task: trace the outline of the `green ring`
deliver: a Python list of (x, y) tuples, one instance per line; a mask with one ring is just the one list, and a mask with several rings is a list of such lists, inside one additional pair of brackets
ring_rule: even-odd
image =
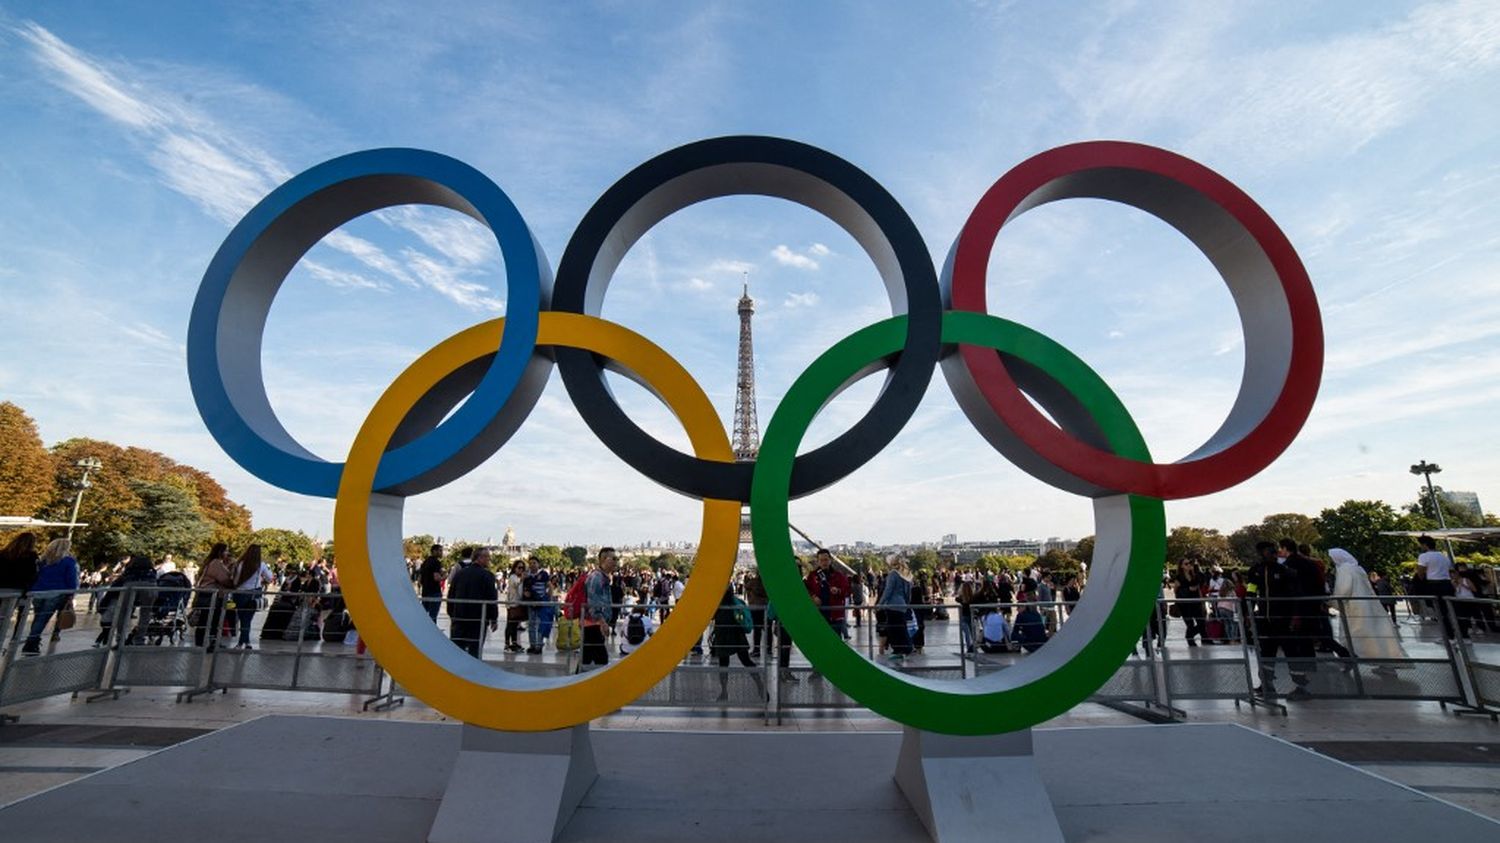
[[(842, 640), (826, 622), (805, 589), (789, 537), (788, 507), (792, 465), (804, 433), (828, 398), (873, 369), (871, 365), (900, 352), (906, 340), (905, 317), (893, 317), (855, 332), (824, 353), (792, 385), (769, 423), (755, 464), (751, 493), (753, 546), (766, 590), (779, 616), (811, 663), (846, 694), (881, 715), (922, 730), (959, 735), (991, 734), (1026, 729), (1069, 710), (1106, 683), (1131, 652), (1157, 600), (1165, 551), (1165, 518), (1162, 500), (1134, 495), (1096, 499), (1096, 515), (1129, 519), (1128, 539), (1099, 533), (1091, 575), (1105, 601), (1118, 576), (1118, 591), (1113, 605), (1093, 610), (1102, 616), (1093, 632), (1073, 626), (1090, 604), (1088, 588), (1076, 614), (1050, 644), (1014, 666), (987, 676), (959, 681), (912, 678), (865, 659)], [(1012, 355), (1040, 369), (1080, 401), (1098, 425), (1116, 455), (1150, 462), (1146, 444), (1124, 405), (1096, 373), (1060, 344), (1024, 326), (987, 314), (951, 310), (943, 315), (942, 342), (982, 346)], [(1063, 650), (1052, 650), (1069, 628), (1080, 630), (1067, 638), (1078, 650), (1049, 668)], [(1117, 544), (1122, 554), (1112, 554), (1105, 548)]]

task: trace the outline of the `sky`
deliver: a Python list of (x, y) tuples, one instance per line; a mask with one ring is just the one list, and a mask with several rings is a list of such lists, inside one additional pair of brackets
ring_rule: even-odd
[[(35, 417), (48, 444), (80, 435), (155, 449), (214, 474), (256, 522), (330, 537), (333, 502), (280, 491), (233, 464), (207, 432), (189, 393), (184, 346), (191, 304), (208, 262), (236, 220), (278, 184), (321, 161), (359, 149), (401, 145), (438, 151), (474, 165), (513, 198), (555, 268), (578, 220), (613, 182), (657, 153), (709, 136), (764, 133), (812, 143), (857, 164), (898, 198), (939, 263), (980, 195), (1010, 167), (1055, 145), (1101, 138), (1153, 143), (1199, 160), (1244, 189), (1278, 222), (1309, 268), (1325, 321), (1327, 360), (1319, 399), (1300, 438), (1271, 466), (1237, 488), (1167, 505), (1168, 522), (1230, 530), (1274, 512), (1316, 512), (1349, 498), (1416, 499), (1418, 459), (1442, 464), (1441, 484), (1478, 493), (1489, 512), (1500, 502), (1500, 76), (1500, 4), (1483, 2), (1285, 4), (1271, 2), (490, 4), (438, 9), (407, 4), (0, 3), (0, 394)], [(1099, 200), (1069, 200), (1036, 208), (1006, 227), (989, 262), (989, 308), (1057, 339), (1096, 369), (1127, 404), (1157, 460), (1179, 460), (1210, 436), (1234, 401), (1243, 364), (1243, 333), (1222, 279), (1185, 239), (1153, 216)], [(810, 210), (766, 197), (727, 197), (688, 207), (654, 227), (629, 253), (610, 286), (602, 315), (640, 332), (683, 362), (731, 424), (741, 279), (755, 298), (757, 408), (763, 429), (792, 380), (836, 340), (891, 313), (872, 262), (843, 230)], [(458, 330), (505, 312), (505, 275), (490, 233), (447, 209), (400, 207), (352, 221), (304, 256), (273, 305), (262, 354), (268, 392), (287, 429), (316, 454), (339, 462), (381, 391), (420, 353)], [(1077, 537), (1094, 532), (1089, 502), (1025, 476), (979, 438), (937, 374), (913, 420), (879, 456), (840, 483), (792, 504), (792, 521), (822, 542)], [(479, 470), (407, 502), (405, 532), (496, 539), (511, 525), (522, 542), (617, 543), (697, 539), (701, 506), (631, 470), (588, 432), (556, 375), (521, 431)], [(835, 399), (809, 430), (804, 449), (833, 439), (870, 407), (880, 379), (871, 377)], [(688, 441), (670, 414), (634, 383), (611, 379), (624, 407), (648, 431), (684, 450)]]

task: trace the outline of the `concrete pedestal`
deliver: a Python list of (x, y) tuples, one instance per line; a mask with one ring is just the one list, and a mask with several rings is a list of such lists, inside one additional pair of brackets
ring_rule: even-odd
[[(907, 727), (904, 731), (894, 779), (935, 843), (1004, 839), (1037, 843), (1064, 843), (1064, 837), (1034, 756), (1031, 730), (989, 736), (963, 737), (925, 732)], [(993, 804), (1003, 797), (1007, 806), (1002, 823), (998, 823)]]
[[(439, 814), (459, 808), (454, 785), (478, 787), (466, 799), (493, 807), (494, 814), (453, 814), (458, 832), (468, 828), (494, 841), (522, 839), (523, 816), (532, 836), (557, 834), (557, 843), (755, 843), (929, 843), (932, 835), (892, 777), (907, 739), (900, 732), (649, 732), (594, 729), (589, 736), (600, 774), (558, 832), (569, 779), (558, 770), (561, 747), (576, 739), (571, 731), (536, 737), (545, 751), (536, 754), (499, 739), (501, 754), (518, 758), (509, 773), (465, 752), (463, 729), (452, 724), (313, 717), (266, 717), (221, 730), (0, 808), (0, 840), (33, 843), (156, 843), (212, 837), (215, 843), (323, 843), (335, 839), (369, 843), (421, 843), (442, 831)], [(1035, 762), (1066, 840), (1093, 843), (1202, 843), (1206, 840), (1315, 840), (1319, 843), (1367, 843), (1392, 840), (1449, 843), (1500, 840), (1500, 824), (1275, 738), (1234, 725), (1172, 725), (1035, 730)], [(969, 787), (975, 809), (994, 819), (970, 840), (1006, 840), (1022, 803), (1008, 780), (1003, 788)], [(960, 768), (964, 756), (943, 756), (942, 740), (922, 735), (917, 746), (929, 801), (941, 803), (941, 778)], [(541, 792), (519, 778), (548, 768), (550, 801), (536, 811), (529, 803)], [(226, 805), (265, 805), (244, 822), (226, 821)], [(992, 747), (981, 763), (989, 770), (1004, 754)], [(455, 777), (455, 768), (471, 762), (483, 769)]]
[(518, 843), (553, 843), (598, 776), (587, 724), (563, 730), (535, 733), (504, 732), (463, 725), (458, 756), (427, 839), (428, 843), (490, 843), (503, 840)]

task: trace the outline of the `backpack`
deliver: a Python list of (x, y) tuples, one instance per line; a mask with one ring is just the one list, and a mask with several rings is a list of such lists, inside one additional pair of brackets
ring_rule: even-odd
[(736, 622), (746, 633), (752, 632), (754, 627), (753, 618), (746, 604), (739, 597), (733, 597), (733, 615)]
[(578, 577), (565, 595), (563, 609), (563, 618), (576, 620), (581, 618), (587, 603), (587, 595), (586, 586), (587, 574)]
[(627, 642), (633, 646), (640, 645), (646, 638), (645, 626), (643, 616), (636, 614), (632, 614), (627, 621), (625, 638)]
[(565, 617), (557, 623), (556, 648), (561, 651), (575, 650), (581, 646), (581, 625), (577, 620)]

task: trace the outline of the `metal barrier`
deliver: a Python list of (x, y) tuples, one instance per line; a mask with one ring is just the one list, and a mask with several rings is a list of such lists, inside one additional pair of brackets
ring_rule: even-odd
[[(1117, 707), (1142, 706), (1175, 717), (1186, 716), (1174, 703), (1189, 700), (1231, 700), (1287, 710), (1278, 699), (1256, 691), (1266, 679), (1295, 669), (1294, 684), (1316, 699), (1432, 700), (1464, 713), (1500, 715), (1500, 601), (1404, 596), (1411, 611), (1400, 617), (1393, 598), (1308, 598), (1281, 610), (1300, 619), (1292, 631), (1266, 621), (1266, 602), (1234, 598), (1164, 599), (1142, 635), (1141, 646), (1089, 700)], [(73, 605), (98, 597), (101, 613), (78, 612), (79, 624), (54, 643), (43, 632), (38, 654), (21, 654), (38, 606), (46, 612), (56, 594), (0, 595), (0, 708), (60, 694), (98, 691), (93, 700), (143, 686), (180, 687), (179, 702), (229, 688), (360, 694), (369, 709), (401, 704), (403, 691), (342, 629), (338, 594), (268, 594), (248, 605), (222, 592), (139, 585), (75, 593)], [(751, 709), (770, 721), (802, 709), (853, 709), (861, 707), (797, 656), (774, 619), (746, 633), (748, 667), (740, 661), (736, 634), (728, 651), (715, 651), (711, 624), (700, 639), (701, 648), (631, 705), (642, 707)], [(1023, 604), (926, 604), (910, 607), (919, 619), (925, 651), (896, 661), (884, 654), (877, 612), (909, 607), (849, 606), (839, 630), (855, 649), (892, 670), (932, 679), (960, 681), (1005, 669), (1027, 657), (1013, 630), (1022, 608), (1041, 614), (1040, 637), (1046, 640), (1066, 620), (1067, 603)], [(579, 650), (557, 650), (558, 631), (566, 625), (557, 602), (494, 602), (495, 630), (481, 629), (480, 654), (508, 670), (541, 675), (563, 675), (578, 669)], [(615, 603), (615, 622), (604, 642), (611, 662), (627, 657), (629, 618), (640, 614), (650, 629), (671, 611), (671, 605)], [(998, 646), (984, 639), (984, 615), (1002, 612), (1010, 629)], [(237, 648), (230, 623), (254, 622), (261, 634), (250, 648)], [(546, 634), (541, 652), (528, 652), (533, 628)], [(774, 611), (746, 606), (755, 619), (774, 616)], [(442, 610), (434, 622), (451, 633), (450, 620)], [(442, 600), (441, 609), (470, 602)]]

